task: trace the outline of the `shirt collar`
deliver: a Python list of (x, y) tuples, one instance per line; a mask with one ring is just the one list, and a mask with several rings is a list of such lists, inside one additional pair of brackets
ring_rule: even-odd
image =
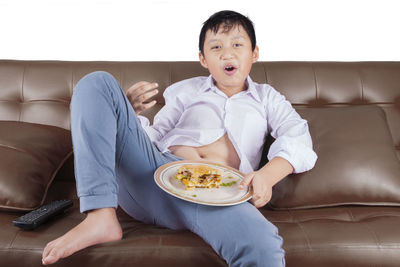
[[(245, 82), (248, 89), (243, 93), (250, 94), (251, 94), (256, 101), (261, 102), (261, 100), (258, 92), (256, 88), (254, 83), (250, 77), (251, 76), (248, 76)], [(211, 73), (207, 78), (204, 83), (201, 87), (199, 91), (199, 95), (200, 94), (209, 90), (213, 90), (214, 92), (218, 89), (215, 85), (215, 80), (212, 76)]]

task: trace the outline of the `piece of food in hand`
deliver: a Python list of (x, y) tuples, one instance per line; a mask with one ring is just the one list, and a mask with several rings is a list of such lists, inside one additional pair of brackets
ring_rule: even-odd
[(196, 165), (185, 165), (179, 168), (175, 178), (180, 180), (186, 187), (186, 190), (190, 190), (196, 188), (194, 187), (201, 188), (218, 188), (221, 184), (221, 178), (222, 172), (219, 170), (208, 166)]

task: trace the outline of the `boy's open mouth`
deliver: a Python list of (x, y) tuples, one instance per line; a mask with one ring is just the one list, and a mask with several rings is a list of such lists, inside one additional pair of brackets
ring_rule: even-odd
[(228, 64), (224, 66), (224, 70), (225, 74), (229, 75), (230, 76), (231, 76), (236, 72), (237, 68), (237, 67), (231, 64)]

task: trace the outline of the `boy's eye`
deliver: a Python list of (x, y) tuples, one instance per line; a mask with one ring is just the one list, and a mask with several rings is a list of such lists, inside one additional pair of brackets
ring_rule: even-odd
[[(243, 45), (239, 43), (235, 43), (234, 45), (235, 47), (239, 47)], [(217, 49), (221, 47), (219, 46), (215, 46), (211, 47), (211, 49)]]

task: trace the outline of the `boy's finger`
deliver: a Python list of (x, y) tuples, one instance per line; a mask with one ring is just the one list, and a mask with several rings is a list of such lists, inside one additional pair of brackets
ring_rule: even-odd
[(135, 84), (126, 91), (126, 94), (130, 97), (134, 99), (138, 97), (138, 96), (151, 89), (154, 89), (158, 87), (158, 83), (154, 82), (155, 83), (151, 83), (146, 81), (142, 81)]
[(150, 91), (145, 94), (146, 95), (145, 100), (147, 100), (153, 97), (159, 93), (160, 92), (156, 89), (155, 89), (151, 91)]
[(253, 175), (248, 175), (244, 177), (243, 181), (239, 184), (238, 188), (241, 189), (242, 189), (248, 186), (253, 178)]
[(139, 88), (145, 85), (149, 84), (149, 82), (145, 81), (140, 81), (134, 84), (129, 88), (128, 89), (127, 91), (132, 92), (134, 92)]
[(142, 108), (143, 107), (141, 111), (147, 110), (148, 109), (152, 107), (156, 104), (157, 101), (155, 100), (152, 101), (146, 104), (142, 104)]
[(146, 92), (156, 88), (158, 87), (158, 83), (154, 82), (155, 83), (149, 83), (145, 85), (141, 86), (140, 90), (142, 91), (140, 93)]

